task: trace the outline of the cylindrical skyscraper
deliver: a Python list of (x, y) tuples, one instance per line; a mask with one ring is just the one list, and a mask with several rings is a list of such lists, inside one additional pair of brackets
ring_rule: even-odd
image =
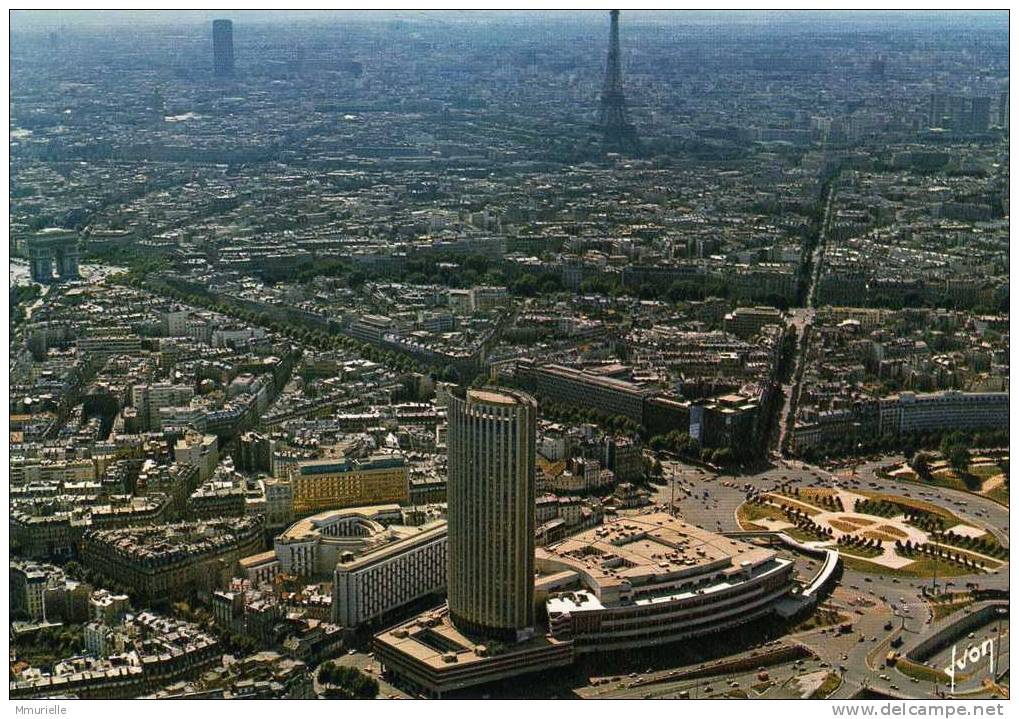
[(234, 72), (234, 59), (232, 25), (232, 21), (225, 19), (213, 20), (213, 38), (214, 74), (218, 77), (225, 77), (232, 76)]
[(537, 402), (526, 393), (500, 388), (457, 390), (449, 398), (448, 467), (448, 604), (452, 622), (463, 632), (514, 641), (532, 637), (534, 622), (535, 445)]

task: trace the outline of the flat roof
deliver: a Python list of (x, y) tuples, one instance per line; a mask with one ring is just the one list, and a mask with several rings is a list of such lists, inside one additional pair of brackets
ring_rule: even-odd
[(358, 507), (351, 507), (325, 511), (299, 520), (290, 526), (276, 538), (283, 539), (299, 539), (317, 533), (319, 528), (333, 522), (349, 517), (359, 517), (373, 521), (381, 514), (399, 513), (401, 509), (400, 504), (383, 504)]
[(474, 389), (468, 392), (468, 396), (471, 400), (488, 404), (515, 405), (519, 403), (518, 398), (507, 393), (498, 391)]
[(497, 657), (538, 651), (560, 645), (569, 644), (569, 640), (560, 640), (550, 636), (539, 634), (526, 641), (508, 644), (498, 642), (484, 643), (473, 640), (462, 633), (453, 625), (445, 607), (422, 614), (413, 620), (376, 635), (375, 641), (389, 646), (398, 651), (404, 656), (421, 662), (432, 671), (452, 670), (489, 661)]
[(694, 576), (731, 568), (738, 569), (746, 563), (757, 565), (773, 559), (776, 555), (774, 551), (710, 532), (688, 524), (666, 513), (622, 516), (555, 544), (536, 550), (536, 557), (559, 571), (570, 568), (591, 579), (599, 589), (617, 586), (625, 582), (636, 588), (655, 584), (675, 577)]

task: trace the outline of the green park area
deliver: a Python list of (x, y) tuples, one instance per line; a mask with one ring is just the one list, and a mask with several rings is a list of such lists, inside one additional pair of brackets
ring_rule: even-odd
[(906, 461), (897, 466), (884, 468), (879, 474), (900, 481), (907, 481), (966, 492), (987, 497), (1008, 507), (1009, 483), (1009, 457), (1007, 452), (973, 452), (958, 444), (953, 444), (950, 437), (943, 442), (939, 452), (917, 452)]
[(959, 576), (997, 570), (1008, 560), (1009, 553), (992, 533), (972, 525), (938, 504), (917, 499), (883, 492), (787, 487), (777, 492), (766, 493), (752, 498), (737, 510), (737, 519), (744, 530), (781, 531), (798, 540), (837, 549), (848, 566), (862, 571), (912, 577)]

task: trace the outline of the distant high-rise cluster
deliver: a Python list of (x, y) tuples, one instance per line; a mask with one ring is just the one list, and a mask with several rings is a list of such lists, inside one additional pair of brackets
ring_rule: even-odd
[(639, 149), (639, 143), (635, 127), (629, 121), (623, 89), (619, 44), (619, 10), (611, 10), (610, 39), (604, 87), (601, 97), (601, 107), (599, 117), (599, 125), (603, 134), (605, 147), (613, 151), (632, 152)]
[(959, 132), (985, 132), (990, 128), (991, 120), (991, 98), (987, 96), (978, 96), (970, 97), (937, 92), (931, 94), (929, 110), (929, 126), (949, 129)]
[(234, 57), (232, 20), (221, 19), (213, 21), (213, 46), (214, 74), (218, 77), (231, 77), (234, 72)]

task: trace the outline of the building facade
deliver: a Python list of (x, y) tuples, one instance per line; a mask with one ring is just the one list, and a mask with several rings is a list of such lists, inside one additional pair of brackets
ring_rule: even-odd
[(388, 503), (409, 503), (409, 469), (401, 456), (377, 455), (366, 459), (345, 460), (316, 460), (301, 462), (291, 474), (294, 513), (298, 515), (330, 509)]
[(333, 622), (348, 628), (354, 628), (386, 616), (395, 610), (425, 596), (445, 591), (447, 574), (447, 527), (444, 521), (405, 539), (387, 545), (356, 558), (352, 553), (344, 553), (335, 568), (333, 587)]
[(449, 536), (449, 610), (453, 621), (462, 631), (518, 639), (533, 633), (534, 617), (535, 446), (537, 403), (532, 397), (516, 390), (490, 389), (454, 392), (449, 398), (448, 474)]
[(214, 74), (218, 77), (228, 77), (234, 74), (234, 59), (232, 21), (223, 19), (213, 21), (213, 48)]

